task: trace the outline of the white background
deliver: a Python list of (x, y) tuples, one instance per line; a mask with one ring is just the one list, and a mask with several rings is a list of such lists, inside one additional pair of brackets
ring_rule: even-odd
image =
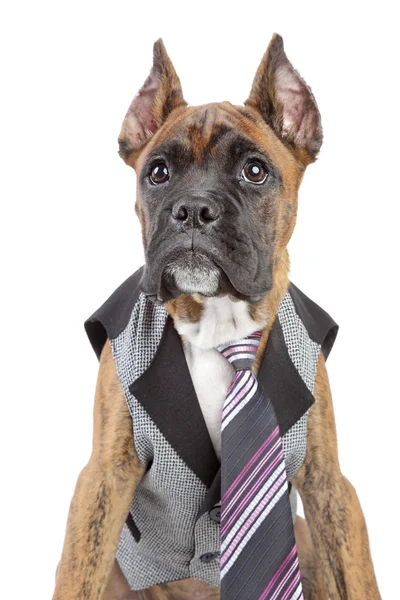
[(335, 410), (342, 470), (357, 490), (367, 523), (373, 559), (383, 599), (398, 597), (398, 539), (400, 535), (398, 497), (399, 416), (398, 353), (399, 167), (399, 41), (395, 2), (191, 2), (70, 2), (9, 2), (0, 15), (1, 71), (1, 202), (2, 312), (1, 527), (3, 576), (2, 598), (51, 598), (56, 566), (61, 552), (69, 504), (78, 474), (91, 454), (92, 414), (98, 362), (84, 331), (83, 322), (143, 261), (139, 221), (134, 213), (135, 175), (117, 155), (117, 138), (127, 107), (151, 68), (153, 42), (161, 36), (181, 80), (186, 99), (191, 105), (227, 100), (240, 105), (248, 96), (253, 76), (273, 32), (282, 34), (288, 57), (313, 89), (321, 112), (325, 138), (318, 162), (308, 168), (300, 193), (298, 221), (290, 246), (292, 281), (333, 316), (341, 327), (328, 363)]

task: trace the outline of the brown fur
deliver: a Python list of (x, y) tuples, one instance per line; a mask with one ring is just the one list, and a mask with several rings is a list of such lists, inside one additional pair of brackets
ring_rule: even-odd
[(313, 542), (331, 600), (361, 599), (370, 600), (380, 599), (369, 547), (367, 528), (360, 504), (354, 487), (341, 472), (338, 459), (338, 451), (333, 406), (328, 376), (322, 352), (319, 357), (315, 388), (315, 403), (309, 412), (307, 446), (305, 461), (291, 482), (299, 491)]
[(109, 342), (107, 340), (100, 358), (99, 373), (95, 393), (93, 447), (91, 456), (88, 463), (79, 475), (69, 512), (66, 534), (63, 551), (57, 572), (54, 600), (78, 600), (103, 598), (103, 594), (114, 560), (118, 540), (137, 484), (143, 475), (144, 469), (134, 450), (132, 430), (132, 422), (117, 374)]
[[(274, 36), (257, 71), (249, 98), (243, 107), (226, 102), (190, 107), (183, 98), (179, 80), (161, 41), (155, 42), (153, 71), (137, 96), (152, 98), (154, 80), (159, 84), (153, 100), (153, 116), (146, 126), (136, 123), (137, 107), (134, 100), (127, 114), (120, 136), (120, 155), (139, 175), (147, 155), (163, 141), (173, 137), (178, 138), (200, 165), (207, 148), (212, 154), (217, 152), (220, 131), (228, 124), (260, 146), (278, 168), (283, 181), (279, 197), (257, 208), (259, 222), (274, 228), (273, 286), (270, 292), (248, 308), (250, 315), (258, 322), (266, 323), (252, 370), (257, 375), (279, 304), (288, 287), (289, 259), (287, 247), (296, 222), (298, 191), (306, 166), (314, 160), (321, 141), (320, 123), (314, 113), (286, 138), (281, 135), (283, 124), (281, 106), (270, 116), (277, 96), (275, 67), (289, 68), (280, 36)], [(131, 592), (114, 559), (119, 538), (136, 487), (145, 472), (135, 452), (132, 437), (132, 423), (107, 340), (101, 355), (95, 396), (93, 450), (90, 460), (79, 476), (70, 508), (63, 551), (56, 578), (56, 587), (53, 600), (136, 600), (143, 599), (218, 600), (219, 589), (195, 579), (166, 583), (138, 592)], [(315, 384), (315, 403), (309, 411), (307, 449), (304, 463), (292, 481), (302, 497), (307, 523), (297, 516), (295, 530), (305, 600), (369, 600), (380, 600), (370, 554), (365, 520), (354, 488), (342, 474), (338, 465), (336, 432), (332, 402), (324, 358), (320, 353)], [(194, 322), (201, 320), (204, 297), (196, 293), (189, 295), (182, 294), (165, 305), (172, 318)], [(146, 209), (138, 191), (135, 207), (141, 225), (143, 245), (147, 246)], [(308, 139), (304, 133), (304, 123), (310, 123), (311, 130), (305, 133), (315, 137)], [(315, 110), (313, 98), (307, 96), (308, 108)], [(264, 93), (267, 98), (268, 113), (261, 101)], [(306, 140), (304, 148), (297, 145), (298, 139)], [(304, 83), (300, 96), (308, 93)]]

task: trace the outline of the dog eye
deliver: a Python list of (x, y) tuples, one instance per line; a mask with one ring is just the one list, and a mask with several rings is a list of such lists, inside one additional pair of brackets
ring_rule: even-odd
[(241, 174), (243, 179), (248, 182), (256, 184), (262, 184), (267, 179), (268, 174), (264, 167), (258, 162), (254, 161), (250, 161), (244, 167)]
[(169, 172), (167, 166), (163, 163), (159, 162), (152, 169), (149, 176), (150, 180), (153, 184), (158, 184), (165, 183), (169, 178)]

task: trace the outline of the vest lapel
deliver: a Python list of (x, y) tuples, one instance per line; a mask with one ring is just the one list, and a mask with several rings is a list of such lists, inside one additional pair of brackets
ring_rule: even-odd
[[(186, 464), (208, 488), (206, 495), (198, 513), (198, 517), (220, 503), (220, 484), (221, 480), (220, 463), (214, 450), (192, 381), (179, 335), (174, 326), (172, 317), (168, 315), (159, 345), (148, 368), (129, 386), (129, 390), (143, 406), (167, 440)], [(272, 401), (280, 427), (281, 435), (285, 434), (312, 405), (315, 400), (293, 363), (288, 353), (278, 316), (270, 333), (257, 377)]]
[(129, 386), (129, 390), (142, 405), (161, 432), (182, 459), (207, 487), (211, 485), (220, 464), (214, 450), (192, 381), (179, 335), (174, 326), (172, 317), (168, 314), (160, 341), (149, 367)]

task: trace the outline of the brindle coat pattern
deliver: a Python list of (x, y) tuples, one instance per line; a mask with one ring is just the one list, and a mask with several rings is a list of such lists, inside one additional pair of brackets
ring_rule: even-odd
[[(250, 95), (243, 108), (226, 102), (190, 107), (183, 98), (179, 79), (160, 39), (155, 43), (153, 69), (127, 113), (120, 136), (120, 155), (140, 174), (151, 151), (166, 140), (176, 138), (192, 153), (192, 160), (201, 165), (207, 152), (216, 156), (220, 142), (229, 128), (251, 139), (264, 150), (281, 174), (280, 202), (275, 202), (273, 214), (260, 204), (258, 217), (266, 226), (274, 228), (273, 286), (269, 293), (248, 307), (254, 321), (266, 323), (252, 370), (257, 374), (279, 304), (288, 286), (289, 260), (287, 248), (296, 221), (298, 189), (307, 165), (314, 160), (322, 141), (322, 130), (311, 92), (301, 78), (295, 80), (298, 85), (285, 85), (282, 95), (282, 73), (285, 68), (298, 77), (284, 54), (281, 37), (275, 34), (258, 68)], [(71, 503), (62, 555), (57, 572), (53, 600), (193, 599), (212, 600), (219, 598), (219, 589), (194, 579), (167, 583), (138, 592), (131, 592), (115, 560), (118, 541), (134, 492), (145, 471), (134, 450), (132, 422), (116, 370), (108, 340), (101, 354), (95, 395), (93, 449), (88, 463), (79, 476)], [(302, 499), (306, 520), (296, 517), (295, 532), (305, 599), (333, 599), (376, 600), (380, 598), (371, 558), (367, 530), (360, 504), (353, 486), (341, 472), (338, 460), (336, 430), (329, 381), (322, 352), (319, 357), (314, 393), (316, 402), (309, 411), (307, 447), (304, 463), (292, 481)], [(201, 319), (204, 297), (196, 293), (182, 295), (164, 304), (171, 317), (195, 322)], [(140, 221), (144, 248), (148, 243), (146, 206), (138, 190), (135, 209)], [(296, 120), (298, 107), (306, 104), (307, 116)], [(289, 99), (292, 112), (285, 115), (283, 101)], [(152, 108), (140, 112), (137, 106)]]

